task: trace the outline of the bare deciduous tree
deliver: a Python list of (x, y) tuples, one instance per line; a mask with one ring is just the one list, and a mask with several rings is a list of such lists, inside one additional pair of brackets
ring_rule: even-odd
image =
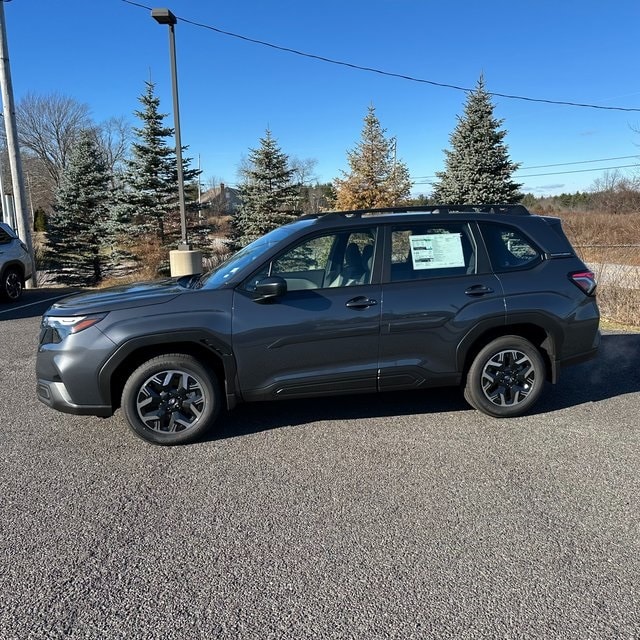
[(298, 158), (292, 158), (290, 161), (290, 165), (294, 172), (294, 179), (296, 183), (300, 185), (309, 186), (317, 181), (317, 176), (315, 175), (315, 171), (318, 160), (310, 158), (302, 160)]
[(98, 141), (103, 151), (106, 163), (108, 168), (112, 174), (117, 175), (122, 168), (123, 163), (127, 156), (132, 138), (132, 133), (130, 125), (126, 118), (122, 117), (111, 117), (99, 126), (97, 132)]
[(68, 159), (71, 150), (79, 132), (92, 126), (89, 109), (87, 105), (67, 96), (56, 94), (41, 96), (33, 94), (27, 94), (16, 107), (16, 117), (20, 145), (31, 152), (41, 160), (53, 182), (57, 186)]
[(640, 178), (629, 177), (622, 174), (617, 170), (605, 172), (601, 178), (595, 180), (591, 188), (593, 204), (596, 209), (613, 214), (620, 213), (636, 213), (640, 211)]
[(43, 163), (41, 159), (30, 153), (23, 156), (23, 165), (28, 204), (32, 215), (38, 209), (49, 210), (53, 201), (53, 195), (55, 191), (55, 186), (52, 179)]

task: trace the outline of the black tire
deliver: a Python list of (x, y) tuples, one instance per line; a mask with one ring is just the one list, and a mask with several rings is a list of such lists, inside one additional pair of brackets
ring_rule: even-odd
[(545, 362), (538, 349), (529, 341), (519, 336), (509, 335), (495, 339), (484, 347), (475, 358), (468, 372), (464, 392), (465, 399), (471, 406), (488, 415), (499, 418), (520, 416), (530, 410), (539, 397), (543, 389), (546, 377)]
[(0, 296), (4, 299), (14, 302), (20, 299), (22, 295), (24, 287), (24, 279), (20, 270), (15, 267), (8, 267), (5, 271), (2, 276), (0, 283)]
[(143, 439), (154, 444), (169, 445), (185, 444), (196, 440), (214, 425), (219, 414), (222, 400), (219, 383), (214, 372), (190, 355), (175, 353), (158, 356), (144, 363), (133, 372), (125, 384), (122, 396), (122, 407), (127, 420), (134, 433)]

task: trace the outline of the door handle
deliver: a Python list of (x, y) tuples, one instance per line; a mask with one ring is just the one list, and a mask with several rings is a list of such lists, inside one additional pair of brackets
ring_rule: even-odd
[(465, 290), (465, 294), (469, 296), (481, 296), (495, 292), (493, 289), (485, 285), (474, 285), (469, 287)]
[(346, 302), (345, 306), (349, 308), (356, 308), (354, 309), (367, 308), (376, 305), (377, 301), (369, 298), (365, 296), (358, 296)]

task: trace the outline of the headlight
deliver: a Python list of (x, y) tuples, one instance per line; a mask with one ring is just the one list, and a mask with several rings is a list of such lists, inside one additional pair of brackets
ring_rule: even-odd
[(71, 316), (67, 317), (61, 316), (43, 316), (41, 324), (42, 330), (40, 344), (55, 343), (60, 342), (69, 335), (78, 333), (98, 323), (106, 317), (105, 313), (80, 316)]

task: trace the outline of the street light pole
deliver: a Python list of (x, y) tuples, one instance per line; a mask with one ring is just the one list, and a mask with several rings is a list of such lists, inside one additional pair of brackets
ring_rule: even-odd
[(166, 24), (169, 28), (169, 40), (172, 86), (176, 151), (178, 186), (181, 223), (181, 244), (179, 248), (183, 250), (189, 250), (187, 238), (186, 219), (186, 208), (185, 203), (181, 137), (179, 107), (176, 54), (175, 39), (175, 26), (177, 19), (173, 13), (169, 9), (161, 8), (156, 8), (152, 10), (152, 17), (160, 24)]
[(169, 39), (173, 102), (175, 139), (179, 202), (181, 225), (181, 243), (176, 251), (170, 252), (171, 267), (172, 275), (187, 275), (186, 271), (193, 273), (199, 273), (202, 269), (201, 265), (202, 257), (200, 252), (192, 251), (188, 243), (187, 232), (183, 166), (179, 108), (177, 72), (175, 37), (174, 28), (177, 22), (176, 16), (167, 8), (153, 8), (150, 15), (160, 24), (166, 24), (169, 28)]

